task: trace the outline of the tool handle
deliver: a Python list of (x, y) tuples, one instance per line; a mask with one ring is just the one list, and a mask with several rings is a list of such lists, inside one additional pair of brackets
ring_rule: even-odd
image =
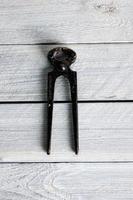
[(53, 110), (53, 105), (54, 93), (55, 79), (56, 81), (55, 76), (52, 72), (49, 72), (48, 75), (48, 92), (47, 96), (48, 102), (47, 106), (48, 108), (48, 120), (47, 124), (48, 122), (47, 127), (48, 125), (47, 130), (48, 132), (47, 137), (47, 154), (50, 154), (51, 148), (51, 142), (52, 126)]
[(71, 71), (70, 76), (69, 74), (69, 79), (71, 91), (72, 107), (73, 124), (74, 136), (74, 141), (75, 153), (78, 154), (79, 148), (79, 140), (78, 125), (78, 112), (77, 97), (77, 73), (75, 71)]

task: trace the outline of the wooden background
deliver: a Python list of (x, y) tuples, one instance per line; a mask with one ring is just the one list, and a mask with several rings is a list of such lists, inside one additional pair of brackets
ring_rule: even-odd
[[(131, 0), (58, 0), (0, 0), (0, 200), (94, 200), (133, 200), (133, 164), (133, 1)], [(71, 48), (77, 52), (77, 61), (73, 64), (72, 69), (76, 70), (78, 74), (78, 95), (80, 150), (79, 155), (75, 155), (73, 151), (71, 107), (71, 102), (68, 82), (61, 77), (57, 80), (55, 90), (56, 90), (55, 97), (52, 145), (52, 152), (50, 156), (46, 155), (47, 126), (47, 73), (52, 69), (47, 60), (47, 54), (49, 50), (57, 46), (65, 46)]]

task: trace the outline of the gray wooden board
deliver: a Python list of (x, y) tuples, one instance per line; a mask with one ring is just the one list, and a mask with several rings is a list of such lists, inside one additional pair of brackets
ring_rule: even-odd
[(8, 199), (16, 200), (89, 200), (125, 200), (133, 200), (133, 164), (106, 164), (108, 163), (100, 164), (75, 164), (60, 164), (47, 164), (42, 163), (40, 164), (12, 164), (0, 165), (0, 200), (10, 200)]
[[(133, 103), (85, 103), (79, 104), (79, 122), (80, 150), (79, 155), (76, 156), (73, 151), (72, 129), (71, 104), (55, 104), (54, 109), (52, 137), (52, 152), (50, 156), (46, 155), (47, 123), (47, 113), (46, 104), (34, 104), (0, 104), (0, 200), (27, 200), (44, 199), (85, 200), (115, 200), (129, 200), (133, 199), (133, 163), (91, 163), (71, 163), (65, 164), (61, 163), (55, 164), (41, 163), (35, 164), (3, 164), (3, 162), (118, 162), (133, 162)], [(133, 99), (133, 74), (132, 70), (133, 66), (133, 45), (129, 42), (133, 42), (133, 4), (132, 0), (110, 0), (106, 1), (102, 0), (81, 0), (73, 1), (67, 0), (63, 1), (59, 0), (48, 1), (42, 0), (35, 1), (17, 0), (0, 0), (0, 101), (46, 101), (47, 81), (47, 72), (51, 70), (46, 57), (48, 52), (55, 45), (23, 45), (21, 44), (56, 43), (63, 43), (77, 52), (78, 56), (77, 62), (73, 65), (73, 69), (78, 72), (78, 100), (129, 100)], [(56, 84), (55, 100), (70, 100), (69, 96), (68, 85), (61, 77)], [(130, 44), (108, 44), (100, 45), (96, 44), (88, 45), (91, 43), (121, 43), (129, 43)], [(75, 43), (82, 43), (82, 45), (74, 44)]]
[(0, 44), (8, 44), (6, 43), (15, 44), (47, 43), (84, 43), (107, 42), (133, 42), (133, 17), (132, 12), (133, 8), (133, 4), (132, 0), (107, 0), (109, 1), (102, 0), (78, 0), (74, 1), (70, 0), (52, 0), (53, 1), (40, 0), (34, 1), (36, 0), (11, 0), (13, 1), (5, 0), (0, 0), (0, 19), (1, 23), (0, 28)]
[(84, 103), (78, 104), (79, 108), (79, 124), (80, 146), (80, 150), (79, 155), (75, 155), (73, 151), (72, 133), (71, 104), (55, 104), (54, 107), (52, 138), (52, 150), (51, 155), (46, 155), (46, 137), (47, 133), (46, 128), (47, 121), (46, 104), (8, 104), (0, 105), (0, 161), (3, 162), (57, 162), (93, 162), (110, 161), (133, 161), (133, 103)]
[[(72, 69), (77, 71), (78, 75), (78, 100), (97, 100), (101, 99), (106, 100), (133, 99), (133, 44), (123, 44), (89, 45), (85, 44), (83, 45), (64, 45), (74, 49), (77, 53), (77, 60)], [(19, 45), (0, 46), (0, 101), (36, 101), (47, 100), (47, 73), (52, 70), (47, 60), (47, 54), (49, 50), (56, 46), (50, 45), (30, 45), (32, 46), (27, 45), (17, 46)], [(56, 81), (55, 96), (55, 100), (70, 100), (70, 96), (69, 91), (68, 82), (61, 77)]]

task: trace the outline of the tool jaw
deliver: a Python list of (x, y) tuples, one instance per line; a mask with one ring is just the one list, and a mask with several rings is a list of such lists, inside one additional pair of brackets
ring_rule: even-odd
[(53, 66), (54, 66), (54, 70), (56, 70), (56, 71), (64, 73), (69, 71), (70, 69), (70, 65), (75, 62), (76, 58), (76, 53), (72, 50), (68, 48), (64, 47), (59, 47), (55, 48), (49, 51), (48, 55), (48, 59)]

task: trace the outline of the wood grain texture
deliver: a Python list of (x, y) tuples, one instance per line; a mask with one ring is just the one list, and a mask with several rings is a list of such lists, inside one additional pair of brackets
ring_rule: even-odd
[(107, 42), (133, 42), (133, 17), (132, 12), (133, 8), (133, 4), (132, 0), (107, 0), (109, 1), (101, 0), (79, 0), (75, 1), (67, 0), (54, 0), (50, 1), (42, 0), (34, 1), (36, 0), (11, 0), (0, 0), (0, 18), (1, 22), (0, 29), (0, 44), (8, 44), (6, 43), (14, 44), (20, 44), (47, 43), (84, 43)]
[[(133, 99), (133, 44), (121, 44), (117, 45), (113, 44), (107, 45), (89, 45), (64, 45), (74, 49), (77, 53), (78, 58), (76, 62), (73, 66), (72, 69), (77, 71), (78, 75), (78, 100), (108, 100)], [(38, 101), (47, 100), (47, 73), (52, 69), (49, 65), (47, 59), (47, 54), (49, 50), (56, 46), (50, 45), (30, 45), (32, 46), (26, 45), (20, 46), (0, 46), (0, 101)], [(61, 77), (57, 79), (55, 91), (55, 100), (70, 100), (70, 96), (69, 91), (68, 82), (63, 80), (65, 79)]]
[(9, 199), (16, 200), (65, 200), (104, 200), (102, 199), (111, 200), (129, 200), (133, 199), (133, 164), (73, 164), (43, 164), (12, 164), (0, 165), (0, 199), (9, 200)]
[(71, 104), (55, 104), (54, 109), (52, 137), (52, 151), (51, 155), (46, 155), (46, 140), (47, 136), (46, 125), (46, 104), (15, 104), (0, 105), (0, 161), (3, 162), (70, 162), (85, 162), (92, 161), (90, 162), (115, 161), (133, 161), (133, 103), (99, 103), (79, 104), (79, 124), (80, 146), (80, 150), (79, 155), (75, 155), (73, 150), (72, 133)]

